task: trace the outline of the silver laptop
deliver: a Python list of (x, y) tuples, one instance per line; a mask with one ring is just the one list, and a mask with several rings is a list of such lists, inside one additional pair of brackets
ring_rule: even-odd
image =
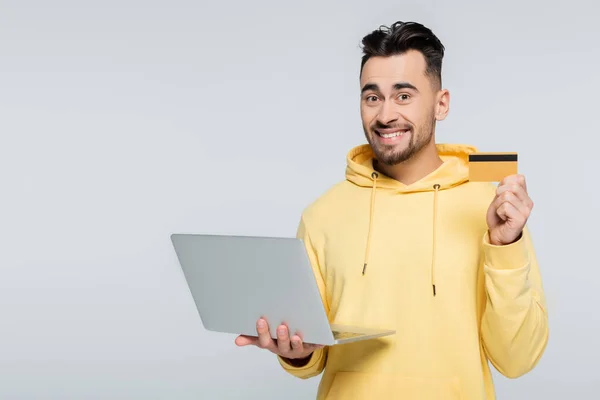
[(396, 331), (364, 327), (330, 325), (318, 288), (303, 241), (296, 238), (281, 238), (188, 234), (172, 234), (171, 239), (178, 259), (203, 325), (209, 331), (256, 336), (256, 322), (261, 317), (265, 317), (269, 324), (272, 338), (276, 338), (276, 327), (284, 322), (292, 333), (299, 333), (304, 342), (329, 346), (391, 335)]

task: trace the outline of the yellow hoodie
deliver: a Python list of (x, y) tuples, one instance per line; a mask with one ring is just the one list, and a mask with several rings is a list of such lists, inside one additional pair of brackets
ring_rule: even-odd
[(548, 318), (540, 273), (528, 228), (517, 242), (506, 246), (490, 245), (487, 235), (486, 212), (495, 194), (495, 184), (468, 182), (468, 154), (477, 150), (470, 146), (437, 144), (438, 151), (445, 164), (419, 181), (407, 186), (373, 170), (373, 153), (368, 145), (356, 147), (348, 154), (345, 180), (335, 185), (304, 211), (297, 233), (307, 246), (324, 304), (332, 323), (349, 325), (396, 329), (397, 333), (389, 337), (329, 347), (316, 351), (305, 367), (293, 367), (278, 357), (282, 367), (297, 378), (310, 378), (323, 372), (317, 399), (489, 400), (496, 399), (488, 359), (502, 375), (514, 378), (529, 372), (542, 356), (548, 340)]

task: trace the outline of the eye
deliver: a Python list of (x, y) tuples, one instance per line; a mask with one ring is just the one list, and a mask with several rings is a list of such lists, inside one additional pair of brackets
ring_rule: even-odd
[(377, 96), (375, 95), (370, 95), (365, 98), (365, 100), (368, 102), (372, 102), (377, 101)]
[(398, 99), (401, 101), (406, 101), (410, 99), (410, 95), (405, 93), (401, 93), (403, 94), (398, 95)]

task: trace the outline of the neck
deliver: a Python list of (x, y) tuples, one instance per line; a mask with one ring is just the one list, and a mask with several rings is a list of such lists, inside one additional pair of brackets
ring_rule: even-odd
[(379, 163), (375, 163), (375, 169), (380, 172), (406, 185), (409, 185), (418, 181), (431, 173), (441, 166), (443, 162), (439, 156), (433, 139), (430, 143), (409, 159), (397, 165), (387, 165)]

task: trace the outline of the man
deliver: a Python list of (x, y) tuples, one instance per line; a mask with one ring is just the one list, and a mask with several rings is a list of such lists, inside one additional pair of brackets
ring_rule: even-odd
[(332, 323), (397, 329), (394, 336), (323, 348), (305, 343), (296, 335), (280, 325), (277, 340), (271, 340), (266, 321), (257, 322), (257, 337), (238, 336), (237, 345), (256, 345), (275, 353), (284, 369), (295, 376), (308, 379), (323, 372), (317, 399), (376, 399), (463, 400), (496, 399), (488, 361), (505, 377), (516, 378), (530, 371), (542, 356), (548, 340), (548, 318), (539, 267), (526, 224), (533, 206), (523, 175), (508, 176), (498, 185), (468, 181), (468, 155), (476, 150), (472, 146), (435, 143), (435, 126), (449, 113), (449, 91), (442, 89), (441, 74), (444, 46), (430, 30), (420, 24), (396, 22), (389, 28), (380, 28), (362, 39), (364, 54), (360, 71), (361, 115), (368, 145), (358, 146), (347, 155), (346, 179), (334, 186), (304, 211), (297, 234), (306, 244), (326, 309)]

